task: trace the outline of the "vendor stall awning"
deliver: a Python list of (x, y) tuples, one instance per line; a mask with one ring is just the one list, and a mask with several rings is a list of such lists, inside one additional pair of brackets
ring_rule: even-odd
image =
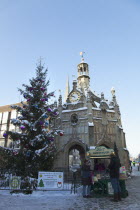
[(110, 154), (114, 152), (114, 150), (113, 149), (109, 149), (103, 146), (99, 146), (94, 149), (90, 149), (87, 153), (87, 157), (88, 156), (91, 158), (110, 158)]
[(106, 159), (111, 157), (109, 156), (90, 156), (91, 159), (97, 159), (95, 158), (100, 159)]

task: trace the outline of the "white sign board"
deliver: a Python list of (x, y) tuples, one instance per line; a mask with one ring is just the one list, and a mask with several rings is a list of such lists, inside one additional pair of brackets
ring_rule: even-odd
[(38, 175), (38, 189), (62, 189), (63, 187), (63, 172), (39, 172)]

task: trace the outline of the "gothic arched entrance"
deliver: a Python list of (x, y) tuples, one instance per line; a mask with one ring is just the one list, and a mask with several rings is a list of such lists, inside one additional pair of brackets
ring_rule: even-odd
[(85, 150), (82, 146), (78, 144), (76, 144), (72, 145), (69, 149), (68, 154), (68, 167), (71, 168), (80, 168), (81, 165), (85, 157)]
[(86, 144), (81, 141), (70, 141), (65, 145), (64, 150), (64, 154), (63, 152), (64, 156), (63, 155), (64, 159), (64, 163), (65, 167), (66, 168), (70, 169), (70, 166), (74, 164), (78, 164), (81, 165), (81, 162), (82, 164), (84, 157), (85, 159), (86, 149)]

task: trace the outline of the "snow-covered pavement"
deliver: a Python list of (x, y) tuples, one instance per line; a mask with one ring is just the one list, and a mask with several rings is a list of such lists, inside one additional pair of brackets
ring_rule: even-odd
[(123, 198), (121, 202), (111, 202), (109, 197), (97, 198), (83, 198), (80, 191), (76, 194), (71, 194), (70, 191), (64, 191), (60, 192), (52, 191), (43, 191), (45, 192), (39, 191), (33, 192), (33, 194), (31, 195), (16, 194), (10, 195), (9, 191), (3, 190), (0, 191), (0, 210), (78, 210), (76, 209), (85, 210), (101, 210), (99, 209), (106, 210), (140, 210), (140, 171), (137, 171), (137, 167), (138, 166), (134, 167), (133, 168), (132, 178), (129, 178), (126, 182), (127, 189), (129, 193), (129, 195), (127, 198)]

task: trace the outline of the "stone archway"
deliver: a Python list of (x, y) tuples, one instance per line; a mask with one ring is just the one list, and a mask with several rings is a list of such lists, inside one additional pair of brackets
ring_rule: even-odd
[(69, 169), (70, 159), (69, 159), (70, 157), (68, 156), (73, 155), (71, 156), (76, 155), (77, 158), (79, 155), (80, 164), (82, 163), (85, 157), (86, 151), (86, 146), (83, 142), (73, 141), (71, 142), (70, 142), (66, 145), (64, 149), (64, 153), (65, 167)]
[(85, 158), (85, 150), (82, 146), (78, 144), (76, 144), (72, 145), (69, 149), (68, 154), (68, 165), (69, 169), (71, 167), (80, 168), (80, 167), (82, 163)]

